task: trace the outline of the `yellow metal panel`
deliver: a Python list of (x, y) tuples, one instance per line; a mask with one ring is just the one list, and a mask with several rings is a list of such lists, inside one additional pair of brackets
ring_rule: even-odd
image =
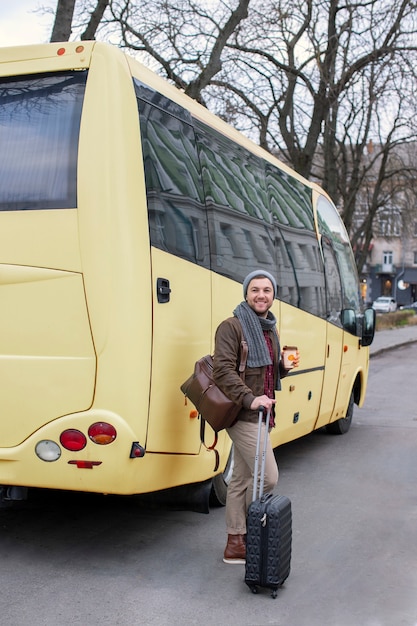
[(96, 43), (88, 78), (80, 132), (78, 178), (79, 182), (78, 205), (81, 256), (87, 300), (98, 364), (94, 407), (104, 408), (121, 416), (135, 429), (135, 440), (145, 443), (148, 415), (151, 353), (152, 314), (149, 234), (137, 105), (131, 75), (124, 55), (113, 48)]
[[(194, 411), (194, 407), (190, 402), (185, 406), (180, 386), (192, 372), (196, 360), (211, 350), (211, 297), (210, 274), (208, 270), (159, 250), (152, 248), (153, 317), (152, 381), (150, 399), (150, 415), (147, 450), (153, 452), (191, 453), (197, 454), (200, 448), (199, 421), (189, 416)], [(156, 282), (158, 277), (168, 279), (171, 290), (170, 301), (166, 303), (158, 303), (156, 297)]]
[(294, 345), (299, 348), (300, 356), (300, 366), (282, 380), (282, 391), (276, 393), (276, 428), (271, 432), (271, 437), (274, 447), (302, 436), (312, 431), (318, 415), (324, 374), (325, 354), (326, 322), (297, 308), (281, 302), (278, 327), (279, 327), (281, 346), (288, 345)]
[(0, 444), (5, 447), (17, 445), (44, 424), (63, 414), (88, 408), (91, 404), (94, 392), (95, 370), (95, 359), (85, 301), (82, 277), (77, 274), (27, 267), (0, 266), (0, 300), (8, 305), (0, 308), (0, 410), (2, 417), (0, 428)]
[(0, 214), (0, 262), (9, 264), (60, 269), (76, 272), (81, 272), (77, 213), (76, 209), (61, 210), (5, 211)]
[[(75, 69), (85, 69), (89, 64), (92, 50), (96, 42), (66, 42), (64, 43), (45, 44), (25, 46), (18, 46), (0, 49), (0, 75), (9, 76), (19, 75), (51, 71), (59, 71)], [(58, 54), (59, 49), (65, 49), (65, 54)]]
[(343, 336), (343, 348), (340, 372), (339, 383), (336, 396), (335, 406), (335, 410), (330, 421), (345, 417), (348, 404), (355, 380), (357, 375), (361, 370), (367, 372), (367, 358), (368, 348), (360, 348), (360, 339), (344, 331)]
[(343, 336), (344, 334), (342, 329), (332, 324), (327, 324), (326, 354), (324, 379), (320, 407), (320, 413), (316, 423), (315, 428), (319, 428), (325, 425), (331, 421), (333, 415), (340, 414), (340, 410), (346, 408), (349, 397), (342, 399), (339, 395), (339, 401), (343, 400), (343, 406), (341, 407), (335, 404), (336, 398), (336, 394), (339, 383), (343, 349)]

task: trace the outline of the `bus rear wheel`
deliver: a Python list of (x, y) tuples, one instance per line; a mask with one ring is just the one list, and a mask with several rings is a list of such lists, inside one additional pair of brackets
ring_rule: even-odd
[(212, 481), (212, 485), (210, 497), (210, 505), (215, 507), (224, 506), (226, 505), (227, 488), (232, 475), (234, 463), (234, 454), (233, 445), (232, 445), (227, 463), (224, 472), (215, 476)]
[(352, 389), (346, 416), (327, 425), (326, 430), (329, 434), (340, 435), (347, 433), (350, 428), (352, 421), (353, 417), (354, 403), (354, 393)]

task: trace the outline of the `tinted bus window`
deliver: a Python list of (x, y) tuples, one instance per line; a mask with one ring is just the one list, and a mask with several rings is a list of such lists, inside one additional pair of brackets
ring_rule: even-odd
[(285, 225), (299, 229), (305, 229), (314, 232), (314, 221), (312, 207), (312, 191), (292, 176), (267, 163), (266, 166), (266, 178), (270, 208), (273, 215), (279, 224)]
[(206, 205), (209, 221), (211, 252), (211, 266), (214, 271), (241, 282), (254, 267), (264, 268), (275, 273), (275, 259), (274, 241), (271, 215), (269, 210), (265, 182), (264, 162), (239, 145), (195, 119), (196, 133), (202, 172)]
[(341, 311), (343, 307), (343, 302), (341, 281), (336, 257), (330, 240), (323, 236), (322, 240), (322, 244), (325, 266), (326, 292), (327, 314), (327, 320), (332, 323), (341, 326)]
[(339, 216), (335, 207), (323, 196), (319, 196), (317, 204), (317, 209), (320, 232), (328, 238), (332, 243), (332, 247), (336, 256), (338, 264), (342, 286), (343, 300), (343, 307), (353, 309), (358, 313), (361, 311), (359, 288), (359, 284), (356, 267), (348, 236), (345, 228)]
[[(148, 208), (151, 245), (191, 261), (209, 267), (207, 224), (202, 193), (202, 185), (193, 128), (183, 121), (186, 113), (177, 105), (158, 94), (158, 104), (164, 108), (157, 107), (141, 99), (138, 100)], [(183, 114), (178, 116), (167, 112), (167, 110)], [(139, 84), (136, 92), (142, 93), (143, 89)], [(146, 92), (153, 93), (148, 88)]]
[(320, 317), (326, 317), (326, 306), (324, 270), (314, 225), (314, 219), (312, 205), (312, 191), (294, 177), (282, 171), (268, 163), (266, 167), (266, 178), (269, 202), (274, 219), (276, 233), (275, 238), (279, 260), (277, 266), (277, 281), (279, 285), (279, 296), (282, 300)]
[(189, 125), (192, 126), (192, 116), (188, 111), (175, 102), (136, 79), (134, 77), (134, 87), (137, 98), (144, 101)]
[(266, 192), (264, 162), (241, 146), (199, 122), (195, 121), (205, 188), (206, 202), (222, 206), (231, 210), (271, 223), (271, 219)]
[(81, 113), (87, 73), (83, 71), (44, 75), (28, 76), (0, 80), (0, 210), (7, 211), (19, 210), (75, 208), (77, 204), (77, 167), (78, 143)]

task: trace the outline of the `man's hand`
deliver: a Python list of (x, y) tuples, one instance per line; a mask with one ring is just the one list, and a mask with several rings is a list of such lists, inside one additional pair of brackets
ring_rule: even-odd
[(254, 410), (258, 410), (261, 408), (259, 407), (264, 407), (266, 411), (270, 411), (275, 403), (276, 402), (275, 400), (270, 398), (265, 395), (260, 396), (256, 397), (255, 398), (250, 406), (250, 409)]

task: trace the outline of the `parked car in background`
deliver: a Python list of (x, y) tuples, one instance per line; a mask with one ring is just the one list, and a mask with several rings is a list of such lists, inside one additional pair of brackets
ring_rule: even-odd
[(387, 313), (392, 312), (397, 310), (397, 302), (392, 298), (388, 296), (380, 296), (373, 302), (372, 308), (378, 313)]
[(417, 302), (413, 302), (413, 303), (405, 305), (401, 305), (399, 308), (402, 310), (413, 310), (416, 314), (417, 312)]

